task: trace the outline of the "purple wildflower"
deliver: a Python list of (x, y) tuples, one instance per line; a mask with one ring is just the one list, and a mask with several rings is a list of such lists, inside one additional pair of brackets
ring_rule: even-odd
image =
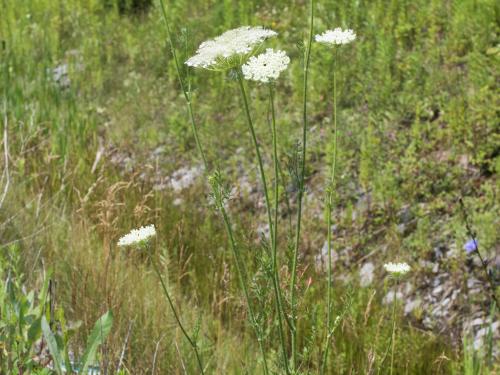
[(470, 239), (464, 246), (464, 249), (468, 255), (472, 253), (477, 250), (478, 246), (478, 241), (474, 239)]

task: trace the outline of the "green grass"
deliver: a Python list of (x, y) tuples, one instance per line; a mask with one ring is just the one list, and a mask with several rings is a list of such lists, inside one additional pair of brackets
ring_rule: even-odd
[[(185, 325), (191, 329), (200, 323), (200, 343), (209, 374), (261, 374), (258, 346), (247, 318), (224, 227), (207, 200), (207, 182), (203, 176), (183, 195), (184, 203), (177, 207), (173, 192), (153, 190), (154, 174), (168, 175), (181, 166), (200, 165), (158, 4), (142, 14), (121, 14), (112, 1), (84, 0), (2, 0), (0, 23), (0, 79), (2, 130), (7, 126), (9, 152), (10, 188), (0, 212), (0, 251), (8, 252), (14, 240), (22, 255), (23, 282), (30, 288), (41, 289), (44, 271), (52, 268), (56, 289), (56, 303), (67, 319), (83, 321), (75, 341), (82, 349), (96, 320), (111, 308), (115, 321), (101, 360), (116, 364), (132, 320), (124, 367), (131, 374), (150, 372), (158, 342), (157, 373), (183, 373), (197, 373), (196, 360), (174, 321), (146, 255), (117, 249), (116, 240), (134, 227), (153, 222), (159, 231), (154, 247)], [(354, 28), (359, 39), (343, 51), (338, 66), (340, 144), (333, 221), (338, 227), (333, 246), (354, 249), (351, 265), (337, 265), (333, 272), (352, 275), (347, 284), (334, 280), (334, 315), (341, 311), (350, 295), (350, 304), (330, 351), (330, 373), (337, 374), (385, 373), (389, 358), (381, 364), (392, 331), (391, 308), (381, 303), (386, 288), (381, 273), (369, 289), (357, 287), (358, 260), (374, 251), (381, 254), (380, 262), (398, 258), (414, 264), (415, 274), (420, 274), (418, 260), (429, 259), (437, 242), (461, 248), (467, 237), (456, 198), (463, 196), (482, 247), (493, 254), (500, 241), (497, 173), (500, 166), (498, 124), (499, 3), (492, 0), (339, 1), (325, 0), (316, 3), (315, 34), (336, 26)], [(302, 46), (307, 36), (307, 1), (172, 0), (169, 15), (180, 60), (184, 61), (203, 40), (242, 24), (263, 25), (278, 31), (280, 37), (268, 44), (285, 49), (293, 61), (276, 86), (278, 151), (284, 172), (301, 134)], [(326, 273), (314, 268), (314, 256), (320, 252), (325, 236), (322, 198), (332, 152), (332, 55), (329, 49), (313, 45), (309, 80), (309, 135), (306, 193), (299, 261), (298, 349), (302, 373), (318, 373), (324, 337)], [(233, 184), (240, 168), (246, 171), (254, 187), (260, 185), (236, 82), (225, 74), (191, 71), (194, 111), (210, 164), (219, 167)], [(265, 222), (265, 211), (249, 200), (231, 202), (233, 227), (251, 280), (250, 284), (260, 319), (268, 329), (265, 344), (271, 369), (281, 360), (274, 308), (272, 286), (264, 274), (268, 265), (256, 232), (258, 224)], [(395, 374), (456, 374), (487, 367), (472, 363), (471, 354), (444, 335), (422, 329), (416, 317), (399, 321)], [(262, 143), (268, 177), (272, 170), (268, 99), (266, 88), (252, 85), (249, 93), (257, 136)], [(292, 232), (280, 230), (280, 276), (286, 286), (290, 277), (287, 244), (293, 245)], [(71, 85), (64, 90), (52, 81), (52, 68), (67, 63)], [(403, 234), (397, 229), (400, 210), (407, 206), (416, 220)], [(465, 262), (445, 264), (452, 278), (464, 280)], [(370, 193), (370, 206), (353, 216), (360, 193)], [(121, 154), (131, 159), (121, 164), (113, 162)], [(96, 156), (104, 146), (106, 151), (95, 166)], [(156, 159), (150, 155), (159, 147), (163, 148)], [(279, 198), (285, 211), (284, 190)]]

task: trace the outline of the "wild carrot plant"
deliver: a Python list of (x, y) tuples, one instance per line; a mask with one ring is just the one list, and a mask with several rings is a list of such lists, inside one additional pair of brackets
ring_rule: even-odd
[(179, 316), (159, 268), (155, 259), (150, 242), (151, 238), (156, 237), (156, 230), (153, 224), (148, 226), (134, 229), (119, 239), (118, 244), (119, 247), (128, 246), (135, 247), (140, 250), (145, 250), (153, 266), (155, 272), (161, 284), (162, 290), (177, 323), (182, 333), (195, 353), (198, 366), (201, 374), (204, 374), (204, 368), (198, 346), (196, 342), (196, 337), (192, 337), (187, 331), (181, 321)]
[[(205, 42), (200, 47), (196, 55), (185, 62), (188, 66), (205, 68), (224, 71), (236, 67), (240, 70), (246, 54), (251, 54), (258, 45), (267, 37), (276, 35), (273, 31), (260, 28), (254, 30), (244, 27), (226, 33), (212, 41)], [(261, 353), (263, 369), (265, 374), (269, 373), (264, 345), (264, 340), (262, 328), (258, 326), (247, 285), (247, 278), (244, 264), (241, 259), (234, 235), (230, 219), (225, 206), (228, 196), (220, 172), (216, 171), (209, 178), (209, 183), (212, 189), (212, 196), (216, 208), (221, 214), (233, 254), (240, 283), (247, 305), (250, 323), (255, 332)], [(200, 141), (195, 121), (189, 92), (184, 83), (171, 35), (169, 23), (164, 2), (160, 0), (163, 18), (166, 26), (168, 40), (174, 57), (177, 75), (187, 103), (191, 123), (198, 150), (203, 160), (206, 173), (210, 170)], [(222, 55), (220, 52), (217, 48), (223, 48)], [(241, 40), (237, 40), (238, 35)]]
[(332, 311), (332, 244), (332, 211), (336, 180), (336, 172), (338, 148), (338, 136), (339, 130), (337, 124), (338, 113), (337, 112), (337, 68), (340, 46), (352, 42), (356, 37), (352, 30), (343, 31), (340, 27), (333, 30), (329, 30), (322, 34), (314, 36), (316, 41), (327, 45), (333, 48), (334, 53), (333, 60), (333, 120), (334, 126), (333, 130), (334, 134), (332, 164), (331, 162), (330, 179), (327, 186), (326, 209), (327, 247), (328, 276), (327, 295), (326, 303), (327, 313), (325, 340), (323, 351), (323, 357), (321, 367), (321, 373), (325, 373), (325, 367), (327, 366), (332, 327), (331, 317)]
[(254, 143), (258, 159), (261, 176), (264, 187), (268, 217), (268, 224), (270, 231), (272, 259), (272, 279), (278, 324), (279, 335), (283, 358), (283, 363), (286, 373), (290, 374), (288, 362), (287, 346), (285, 341), (284, 326), (285, 314), (284, 314), (279, 275), (278, 270), (277, 249), (279, 202), (279, 174), (277, 145), (276, 119), (274, 98), (275, 94), (275, 89), (274, 84), (280, 73), (286, 69), (290, 60), (284, 51), (274, 51), (268, 48), (267, 51), (255, 57), (251, 57), (247, 64), (243, 65), (241, 72), (246, 79), (267, 84), (269, 91), (269, 98), (271, 109), (272, 142), (273, 156), (274, 180), (274, 221), (272, 218), (272, 211), (267, 190), (264, 170), (250, 115), (248, 111), (248, 105), (243, 83), (239, 73), (239, 82), (246, 110), (248, 122)]

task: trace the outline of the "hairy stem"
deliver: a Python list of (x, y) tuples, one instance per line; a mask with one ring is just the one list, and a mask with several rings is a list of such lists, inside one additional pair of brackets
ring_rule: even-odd
[(300, 177), (297, 200), (297, 220), (292, 265), (290, 289), (291, 317), (292, 326), (291, 333), (292, 366), (295, 370), (297, 363), (297, 338), (296, 315), (295, 296), (298, 252), (299, 248), (301, 227), (302, 207), (302, 200), (304, 191), (305, 177), (305, 166), (307, 139), (307, 96), (308, 74), (313, 33), (314, 17), (314, 0), (310, 0), (310, 20), (308, 42), (305, 50), (303, 84), (303, 120), (302, 143), (302, 153), (300, 173)]

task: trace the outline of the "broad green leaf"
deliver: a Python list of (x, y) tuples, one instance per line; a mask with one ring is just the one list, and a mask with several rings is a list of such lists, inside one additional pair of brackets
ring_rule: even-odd
[(54, 363), (54, 367), (57, 373), (60, 375), (62, 374), (61, 365), (63, 362), (59, 348), (55, 337), (50, 328), (44, 315), (42, 318), (41, 325), (43, 334), (50, 352)]
[(81, 361), (81, 373), (86, 374), (88, 366), (94, 362), (98, 347), (103, 344), (106, 338), (110, 332), (112, 327), (113, 321), (113, 316), (111, 311), (108, 311), (96, 322), (89, 338), (87, 342), (87, 347)]

